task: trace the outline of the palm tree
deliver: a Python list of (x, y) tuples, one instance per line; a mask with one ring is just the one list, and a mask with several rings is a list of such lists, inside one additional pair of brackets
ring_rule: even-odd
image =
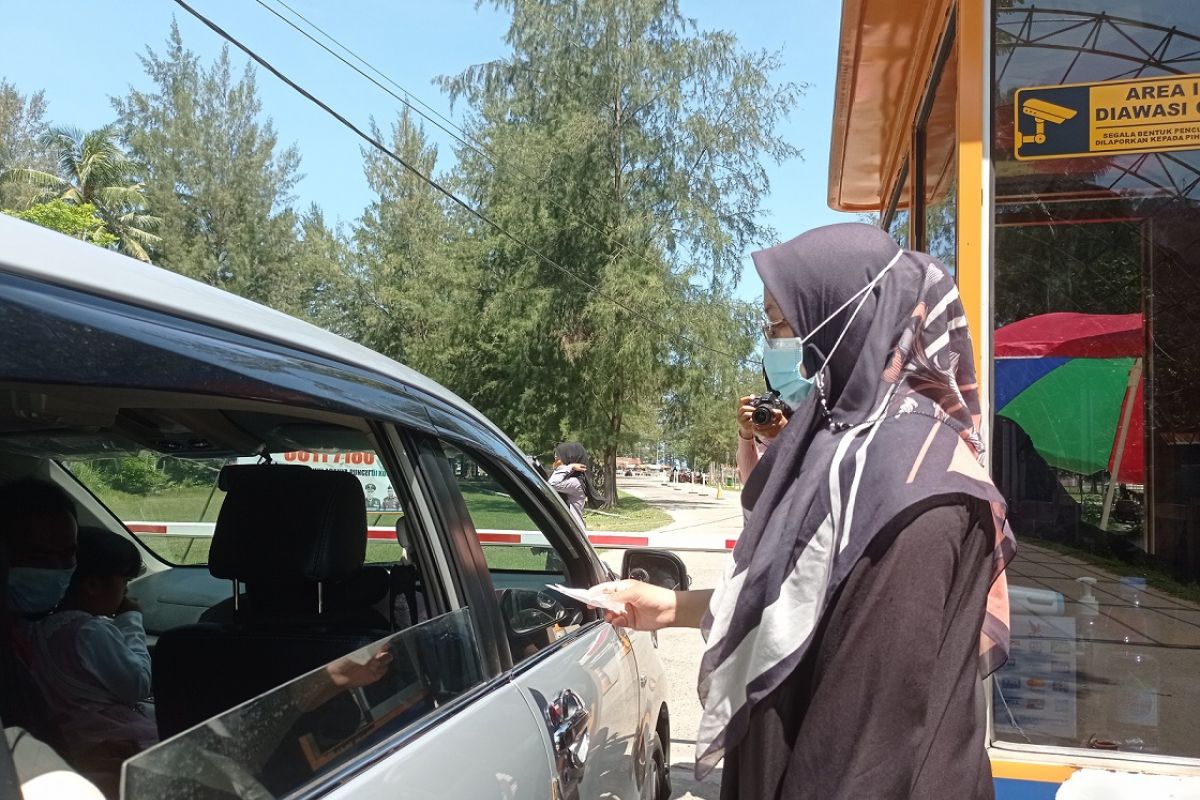
[(57, 174), (31, 169), (7, 169), (0, 177), (0, 181), (27, 184), (40, 192), (39, 201), (57, 198), (75, 205), (91, 204), (109, 232), (116, 236), (118, 250), (140, 260), (148, 261), (150, 249), (161, 240), (152, 231), (160, 225), (160, 219), (148, 213), (143, 184), (130, 181), (133, 165), (117, 143), (114, 128), (108, 126), (86, 133), (74, 128), (53, 128), (41, 137), (41, 143), (54, 154), (58, 165)]

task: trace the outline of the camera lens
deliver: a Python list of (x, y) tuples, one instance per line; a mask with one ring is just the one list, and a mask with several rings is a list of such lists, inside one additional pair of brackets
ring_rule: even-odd
[(772, 409), (764, 405), (760, 405), (754, 409), (751, 416), (751, 420), (753, 424), (760, 427), (769, 423), (772, 418)]

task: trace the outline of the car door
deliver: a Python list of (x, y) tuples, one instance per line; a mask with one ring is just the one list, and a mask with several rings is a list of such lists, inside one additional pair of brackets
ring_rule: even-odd
[(543, 728), (525, 695), (502, 667), (501, 649), (491, 634), (496, 611), (481, 593), (487, 587), (473, 577), (441, 523), (444, 499), (428, 494), (395, 427), (375, 424), (377, 452), (405, 515), (404, 562), (420, 572), (418, 615), (397, 615), (398, 627), (380, 639), (199, 724), (125, 762), (121, 796), (127, 800), (156, 800), (163, 797), (328, 797), (367, 800), (390, 798), (497, 798), (501, 800), (555, 796), (556, 779)]
[(606, 576), (582, 533), (570, 523), (564, 509), (538, 498), (538, 484), (524, 483), (518, 458), (508, 462), (442, 441), (427, 443), (428, 468), (442, 473), (437, 485), (454, 491), (450, 499), (460, 538), (468, 547), (480, 578), (489, 582), (495, 598), (514, 592), (540, 593), (542, 602), (560, 601), (570, 617), (541, 636), (521, 636), (505, 627), (511, 680), (526, 702), (552, 760), (561, 797), (622, 799), (644, 797), (646, 729), (641, 701), (641, 679), (629, 635), (602, 620), (598, 611), (578, 606), (547, 588), (558, 583), (587, 588)]

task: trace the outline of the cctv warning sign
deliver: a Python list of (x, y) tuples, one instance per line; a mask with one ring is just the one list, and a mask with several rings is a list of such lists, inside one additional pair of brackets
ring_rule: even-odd
[(1014, 97), (1015, 155), (1018, 160), (1029, 160), (1200, 149), (1200, 74), (1165, 78), (1113, 81), (1090, 84), (1030, 87), (1017, 90)]

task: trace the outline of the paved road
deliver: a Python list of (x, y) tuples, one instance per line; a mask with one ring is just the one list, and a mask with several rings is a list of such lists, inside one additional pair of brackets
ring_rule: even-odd
[[(694, 746), (701, 710), (696, 691), (696, 678), (703, 649), (703, 640), (697, 630), (671, 629), (659, 633), (659, 652), (671, 682), (670, 703), (672, 718), (672, 774), (675, 791), (673, 797), (682, 800), (716, 800), (719, 795), (720, 770), (715, 771), (702, 785), (693, 780)], [(713, 489), (692, 488), (685, 483), (676, 488), (661, 485), (660, 479), (625, 479), (620, 484), (621, 489), (662, 508), (673, 516), (673, 522), (660, 528), (660, 532), (677, 532), (682, 540), (692, 531), (715, 531), (735, 535), (741, 530), (742, 518), (738, 492), (723, 492), (721, 498), (715, 498)], [(714, 587), (729, 558), (728, 554), (681, 552), (696, 589)], [(606, 557), (615, 568), (619, 568), (622, 551), (610, 551)]]

